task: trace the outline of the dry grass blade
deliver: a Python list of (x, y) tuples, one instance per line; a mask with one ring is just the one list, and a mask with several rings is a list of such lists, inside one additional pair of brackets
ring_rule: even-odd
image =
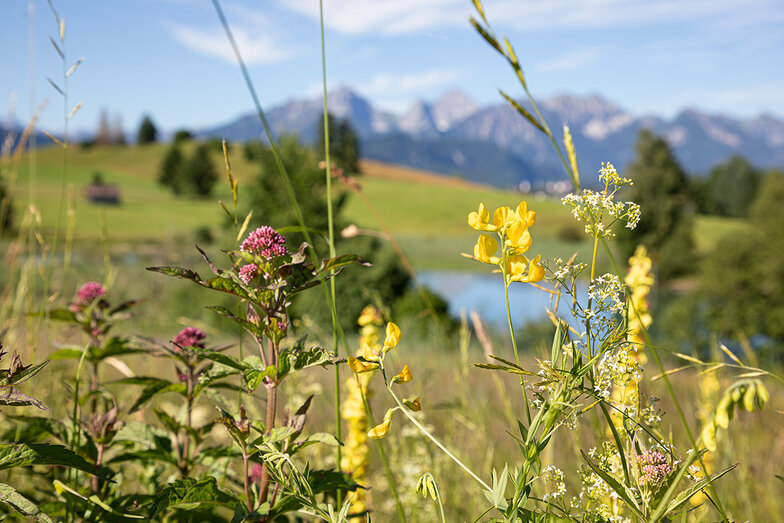
[(77, 104), (68, 115), (67, 118), (70, 119), (71, 119), (82, 106), (83, 105), (82, 102), (78, 102)]
[(49, 78), (47, 78), (47, 80), (61, 95), (65, 96), (65, 94), (61, 88), (52, 80)]
[(578, 170), (576, 154), (571, 133), (568, 125), (563, 125), (564, 139), (564, 143), (569, 161), (575, 180), (579, 183), (579, 170)]
[(236, 240), (238, 243), (242, 237), (247, 229), (250, 223), (253, 214), (253, 210), (251, 210), (246, 217), (242, 225), (239, 230)]
[(686, 366), (680, 367), (673, 369), (671, 369), (663, 373), (657, 375), (651, 378), (651, 381), (655, 381), (662, 378), (692, 367), (692, 365), (688, 365)]
[(731, 359), (737, 364), (740, 366), (744, 366), (740, 359), (729, 350), (724, 344), (720, 343), (719, 344), (719, 348)]
[(41, 132), (51, 140), (60, 146), (63, 147), (65, 146), (63, 142), (55, 137), (51, 134), (48, 132), (44, 130)]
[(84, 58), (79, 58), (71, 67), (65, 74), (66, 77), (70, 77), (76, 70), (84, 60)]
[(500, 89), (499, 92), (507, 101), (507, 102), (533, 125), (541, 131), (546, 134), (548, 133), (541, 124), (534, 115), (533, 115), (520, 104), (510, 96)]
[(61, 49), (51, 36), (49, 39), (61, 59), (65, 59), (64, 54)]
[(225, 140), (222, 140), (222, 148), (224, 159), (227, 175), (228, 180), (232, 194), (233, 200), (233, 204), (236, 210), (238, 198), (237, 187), (238, 185), (236, 180), (233, 176), (230, 163), (226, 142)]
[(702, 361), (694, 357), (680, 353), (676, 352), (672, 353), (677, 357), (690, 362), (695, 363), (699, 365), (705, 365), (705, 362)]

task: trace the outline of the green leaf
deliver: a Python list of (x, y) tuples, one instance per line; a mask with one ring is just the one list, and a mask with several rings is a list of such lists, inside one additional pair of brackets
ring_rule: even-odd
[(98, 507), (104, 511), (120, 518), (123, 520), (138, 520), (145, 519), (144, 516), (125, 513), (117, 511), (103, 501), (96, 495), (94, 495), (87, 497), (58, 480), (54, 480), (53, 485), (59, 494), (66, 492), (73, 496), (88, 502)]
[(128, 378), (125, 380), (120, 380), (117, 382), (131, 382), (131, 380), (140, 379), (139, 383), (147, 383), (147, 386), (139, 397), (129, 410), (128, 413), (131, 414), (139, 410), (147, 402), (157, 395), (167, 392), (176, 392), (180, 394), (185, 394), (187, 390), (185, 383), (174, 383), (161, 379), (146, 377), (148, 378)]
[(160, 494), (156, 497), (148, 515), (149, 519), (153, 519), (167, 509), (186, 504), (211, 505), (234, 507), (241, 502), (236, 497), (219, 489), (215, 477), (207, 476), (197, 480), (191, 477), (178, 480), (166, 486)]
[(13, 406), (33, 406), (41, 410), (48, 411), (49, 409), (40, 401), (10, 386), (2, 386), (0, 389), (0, 405)]
[(624, 501), (638, 516), (644, 518), (645, 516), (637, 504), (634, 498), (634, 494), (616, 479), (596, 464), (584, 451), (580, 450), (581, 454), (592, 470), (604, 480)]
[(690, 466), (707, 451), (704, 449), (697, 452), (693, 452), (679, 465), (674, 474), (669, 477), (668, 482), (669, 485), (652, 515), (649, 520), (655, 522), (661, 520), (666, 513), (670, 502), (673, 498), (680, 482), (686, 474)]
[(705, 487), (711, 482), (719, 478), (735, 468), (739, 465), (737, 463), (713, 474), (708, 478), (704, 478), (695, 483), (691, 486), (677, 495), (668, 506), (664, 515), (666, 515), (678, 509), (690, 499), (694, 495)]
[(26, 517), (41, 522), (52, 523), (51, 518), (47, 515), (39, 510), (35, 504), (20, 494), (12, 487), (6, 484), (0, 483), (0, 501), (8, 505), (15, 510)]
[(252, 300), (252, 298), (240, 283), (229, 278), (223, 277), (216, 277), (199, 283), (201, 285), (208, 288), (240, 297), (245, 299)]
[(146, 350), (140, 347), (134, 345), (131, 341), (126, 338), (116, 337), (109, 337), (102, 347), (96, 351), (96, 359), (100, 361), (108, 357), (140, 353), (146, 352)]
[(332, 352), (323, 347), (315, 346), (308, 349), (302, 349), (304, 341), (301, 340), (292, 348), (280, 353), (278, 363), (278, 368), (277, 377), (278, 381), (291, 372), (301, 370), (305, 368), (317, 365), (329, 365), (338, 363), (338, 359), (333, 356)]
[(66, 322), (79, 323), (74, 313), (68, 309), (55, 309), (42, 313), (35, 313), (35, 315), (43, 315), (47, 316), (50, 320), (57, 321), (62, 321)]
[(265, 334), (263, 328), (233, 314), (233, 312), (226, 308), (221, 306), (207, 306), (206, 308), (241, 325), (246, 330), (253, 335), (257, 337), (261, 337)]
[(168, 266), (161, 266), (159, 267), (147, 267), (146, 270), (154, 272), (158, 272), (166, 275), (189, 280), (198, 283), (201, 281), (200, 276), (195, 272), (187, 268)]
[(33, 465), (54, 465), (68, 467), (108, 479), (107, 470), (97, 470), (95, 466), (87, 462), (80, 456), (63, 446), (48, 444), (23, 444), (6, 444), (0, 445), (0, 470)]
[(19, 384), (29, 379), (35, 375), (43, 369), (49, 362), (48, 360), (36, 365), (32, 365), (17, 372), (12, 376), (8, 377), (9, 384)]
[(83, 352), (81, 349), (73, 348), (63, 348), (56, 351), (49, 356), (50, 360), (76, 359), (81, 358)]
[(237, 374), (237, 370), (221, 364), (213, 365), (207, 370), (199, 375), (198, 381), (193, 391), (193, 397), (196, 398), (206, 389), (210, 387), (219, 387), (225, 384), (217, 384), (216, 382), (224, 378)]

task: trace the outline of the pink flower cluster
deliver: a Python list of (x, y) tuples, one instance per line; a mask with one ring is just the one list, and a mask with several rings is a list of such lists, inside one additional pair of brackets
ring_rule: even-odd
[(250, 480), (255, 483), (260, 483), (262, 479), (263, 473), (263, 466), (258, 463), (254, 463), (250, 471), (249, 476)]
[(194, 347), (201, 348), (205, 348), (205, 345), (203, 341), (206, 337), (206, 334), (198, 328), (190, 326), (185, 328), (174, 338), (173, 342), (175, 345), (175, 351), (179, 352), (180, 348)]
[(641, 480), (646, 483), (651, 484), (657, 484), (663, 481), (673, 471), (668, 462), (667, 457), (662, 453), (657, 451), (649, 450), (638, 456), (637, 460), (640, 466), (641, 474)]
[(77, 292), (74, 300), (71, 304), (69, 308), (72, 312), (76, 312), (91, 304), (95, 299), (105, 296), (106, 292), (103, 286), (96, 282), (86, 282)]
[(247, 286), (259, 273), (259, 267), (255, 264), (248, 264), (239, 269), (239, 277)]
[(288, 251), (285, 246), (285, 238), (273, 228), (269, 226), (262, 226), (251, 232), (243, 242), (241, 246), (241, 251), (259, 255), (264, 258), (270, 259), (288, 254)]

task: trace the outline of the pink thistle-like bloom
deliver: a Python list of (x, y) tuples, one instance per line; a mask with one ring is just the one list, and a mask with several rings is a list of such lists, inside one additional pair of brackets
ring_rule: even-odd
[(667, 458), (663, 453), (651, 450), (649, 450), (638, 456), (637, 460), (640, 466), (641, 474), (641, 479), (644, 483), (653, 484), (657, 484), (663, 481), (673, 471), (667, 460)]
[(288, 254), (288, 251), (285, 246), (285, 238), (273, 228), (269, 226), (262, 226), (251, 232), (243, 242), (241, 246), (241, 251), (259, 255), (264, 258), (270, 259)]
[(255, 264), (248, 264), (239, 269), (239, 277), (247, 286), (259, 273), (259, 267)]
[(206, 333), (195, 327), (190, 326), (185, 328), (174, 338), (173, 342), (175, 345), (175, 351), (178, 352), (180, 348), (192, 347), (201, 348), (205, 348), (205, 345), (203, 341), (206, 337)]
[(94, 282), (87, 282), (77, 291), (74, 302), (72, 302), (69, 308), (72, 312), (77, 312), (90, 304), (98, 298), (105, 296), (106, 292), (104, 288), (100, 283)]
[(251, 481), (255, 483), (259, 483), (262, 478), (263, 466), (258, 463), (254, 463), (251, 469), (249, 476)]

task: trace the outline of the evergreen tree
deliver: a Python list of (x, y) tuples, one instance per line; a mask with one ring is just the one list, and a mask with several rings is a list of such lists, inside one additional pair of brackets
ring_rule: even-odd
[(101, 146), (107, 146), (112, 144), (112, 135), (107, 113), (106, 109), (102, 109), (100, 113), (98, 128), (95, 137), (95, 144)]
[[(336, 118), (328, 113), (330, 150), (331, 163), (341, 168), (347, 173), (359, 173), (359, 143), (357, 135), (350, 121), (346, 118)], [(323, 113), (316, 124), (318, 153), (320, 158), (324, 159), (324, 136)]]
[(721, 240), (706, 258), (699, 285), (708, 310), (708, 316), (711, 329), (724, 335), (734, 336), (741, 333), (750, 337), (756, 334), (765, 334), (781, 343), (784, 339), (784, 265), (780, 261), (784, 255), (784, 208), (781, 204), (784, 199), (784, 174), (776, 172), (770, 174), (761, 182), (757, 197), (750, 208), (750, 228), (742, 234), (734, 234)]
[(743, 156), (735, 155), (726, 162), (716, 166), (712, 169), (710, 175), (703, 188), (701, 199), (702, 209), (705, 213), (737, 217), (743, 217), (747, 215), (750, 206), (756, 195), (760, 180), (760, 174)]
[(191, 156), (182, 168), (181, 180), (186, 192), (201, 197), (209, 196), (218, 180), (218, 173), (211, 156), (210, 147), (206, 144), (199, 144), (196, 148)]
[(694, 271), (695, 257), (693, 237), (694, 207), (691, 201), (688, 179), (665, 141), (646, 130), (642, 130), (636, 144), (637, 157), (624, 174), (635, 183), (623, 196), (641, 205), (641, 220), (634, 230), (619, 227), (617, 233), (619, 246), (622, 250), (622, 259), (629, 258), (638, 244), (645, 244), (658, 268), (659, 280), (663, 281)]
[(0, 176), (0, 236), (4, 236), (12, 232), (14, 224), (13, 201), (4, 179)]
[(176, 141), (168, 149), (163, 159), (159, 170), (158, 183), (162, 185), (170, 188), (175, 195), (181, 194), (183, 190), (182, 176), (183, 162), (184, 158)]
[(137, 142), (139, 145), (143, 145), (157, 142), (157, 130), (152, 120), (149, 115), (145, 115), (139, 128), (137, 136)]

